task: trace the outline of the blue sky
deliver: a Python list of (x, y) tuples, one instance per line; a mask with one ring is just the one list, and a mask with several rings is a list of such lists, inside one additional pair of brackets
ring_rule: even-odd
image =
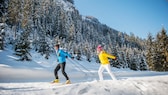
[(147, 36), (149, 32), (153, 34), (154, 37), (162, 28), (163, 26), (168, 32), (168, 0), (74, 0), (75, 4), (75, 7), (78, 9), (80, 14), (85, 16), (87, 15), (96, 17), (100, 22), (109, 26), (119, 31), (127, 33), (127, 34), (134, 33), (135, 36), (138, 36), (142, 38), (147, 38)]

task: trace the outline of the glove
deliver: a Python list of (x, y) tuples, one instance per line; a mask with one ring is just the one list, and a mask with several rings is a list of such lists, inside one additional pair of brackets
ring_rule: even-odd
[(117, 57), (115, 57), (114, 60), (117, 60)]
[(71, 57), (71, 59), (74, 59), (74, 57)]

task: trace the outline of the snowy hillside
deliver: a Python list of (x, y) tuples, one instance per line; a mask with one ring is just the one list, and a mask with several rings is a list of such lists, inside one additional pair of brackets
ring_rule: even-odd
[[(70, 78), (72, 82), (72, 84), (66, 85), (56, 84), (52, 84), (48, 83), (53, 80), (54, 76), (53, 71), (57, 63), (55, 59), (54, 53), (51, 57), (51, 59), (47, 60), (45, 58), (39, 57), (39, 54), (32, 51), (31, 53), (33, 57), (33, 61), (27, 62), (15, 61), (17, 58), (10, 49), (5, 49), (3, 52), (1, 49), (0, 54), (0, 95), (167, 95), (168, 91), (168, 72), (163, 72), (141, 71), (134, 71), (127, 69), (122, 69), (112, 68), (112, 70), (118, 79), (117, 81), (110, 80), (110, 78), (106, 71), (104, 73), (105, 80), (103, 81), (99, 81), (97, 71), (100, 65), (94, 62), (89, 62), (84, 60), (80, 61), (69, 59), (67, 59), (67, 62), (66, 71)], [(65, 83), (65, 79), (62, 75), (60, 71), (59, 73), (61, 83)], [(85, 59), (85, 57), (82, 58)]]
[[(110, 53), (115, 55), (119, 59), (113, 65), (116, 67), (129, 68), (135, 70), (146, 70), (147, 66), (144, 55), (145, 47), (145, 40), (140, 39), (132, 35), (128, 35), (102, 23), (98, 19), (93, 16), (83, 16), (74, 5), (73, 0), (21, 0), (23, 1), (17, 0), (2, 0), (4, 4), (3, 5), (4, 10), (4, 15), (6, 15), (2, 24), (0, 24), (0, 39), (0, 43), (4, 42), (4, 45), (0, 45), (0, 47), (4, 48), (3, 46), (11, 44), (15, 49), (15, 53), (16, 51), (18, 56), (21, 50), (28, 49), (28, 52), (21, 54), (27, 57), (18, 59), (21, 60), (31, 60), (31, 57), (29, 55), (29, 50), (34, 50), (44, 55), (48, 58), (52, 51), (53, 45), (59, 43), (62, 47), (68, 49), (66, 50), (77, 54), (78, 53), (87, 56), (88, 61), (89, 60), (96, 57), (95, 47), (100, 44), (102, 44), (105, 50)], [(136, 61), (133, 59), (138, 59)], [(23, 43), (27, 43), (24, 45)]]

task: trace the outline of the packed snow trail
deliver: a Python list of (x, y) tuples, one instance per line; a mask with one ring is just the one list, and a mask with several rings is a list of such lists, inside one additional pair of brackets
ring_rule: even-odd
[(16, 83), (0, 83), (0, 95), (167, 95), (168, 91), (168, 75), (166, 76), (161, 76), (149, 77), (137, 78), (133, 78), (122, 80), (118, 80), (114, 81), (112, 80), (96, 81), (76, 83), (72, 84), (64, 85), (54, 85), (46, 82), (42, 82)]

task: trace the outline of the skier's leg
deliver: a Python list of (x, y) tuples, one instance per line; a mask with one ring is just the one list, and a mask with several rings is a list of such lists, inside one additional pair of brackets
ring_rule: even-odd
[(107, 64), (105, 67), (107, 71), (113, 80), (117, 80), (115, 76), (111, 71), (110, 68), (110, 64)]
[(60, 65), (61, 69), (63, 75), (65, 76), (66, 80), (69, 80), (69, 78), (66, 73), (65, 70), (66, 62), (65, 62)]
[(103, 74), (102, 74), (104, 70), (104, 68), (102, 64), (99, 68), (98, 73), (100, 81), (104, 80), (103, 79)]
[(54, 72), (56, 80), (57, 79), (59, 79), (58, 74), (58, 72), (60, 68), (60, 64), (58, 64), (55, 69)]

